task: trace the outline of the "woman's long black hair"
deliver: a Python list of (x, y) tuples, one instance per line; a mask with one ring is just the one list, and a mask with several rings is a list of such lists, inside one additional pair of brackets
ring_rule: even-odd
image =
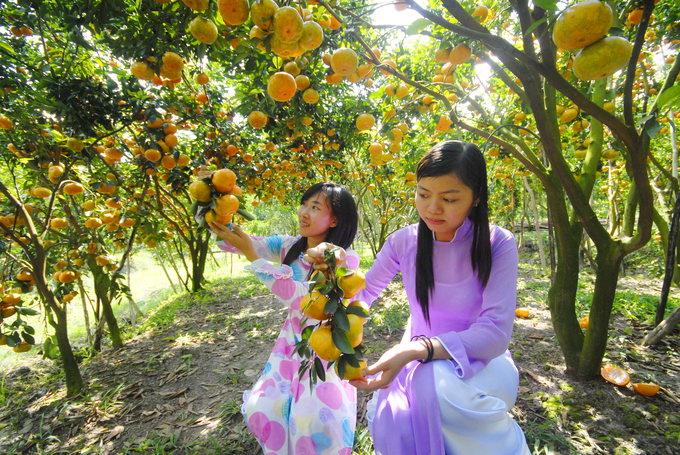
[[(332, 215), (336, 217), (337, 221), (337, 225), (328, 229), (325, 241), (341, 247), (345, 249), (349, 248), (353, 242), (358, 226), (358, 216), (356, 204), (349, 191), (334, 183), (330, 182), (322, 182), (314, 185), (307, 189), (300, 199), (302, 205), (309, 199), (319, 193), (324, 195), (331, 208)], [(283, 264), (289, 265), (299, 258), (300, 254), (307, 250), (307, 237), (300, 237), (290, 248), (286, 254)]]
[[(492, 264), (488, 211), (488, 192), (486, 166), (483, 154), (475, 144), (451, 140), (438, 143), (425, 154), (418, 164), (416, 174), (417, 181), (429, 177), (437, 177), (452, 174), (473, 191), (473, 200), (478, 200), (477, 205), (472, 208), (468, 216), (473, 225), (473, 239), (471, 249), (471, 265), (483, 287), (488, 283)], [(429, 310), (429, 298), (435, 285), (433, 267), (433, 234), (421, 217), (418, 228), (416, 271), (416, 295), (428, 324), (430, 323)]]

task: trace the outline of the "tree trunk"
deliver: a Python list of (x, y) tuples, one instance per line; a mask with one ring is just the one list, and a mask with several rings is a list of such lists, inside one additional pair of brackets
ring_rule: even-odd
[[(68, 336), (67, 321), (67, 311), (60, 309), (53, 309), (53, 312), (56, 317), (56, 322), (50, 317), (50, 323), (55, 330), (60, 355), (63, 365), (66, 380), (67, 396), (74, 396), (78, 394), (83, 386), (83, 380), (79, 370), (79, 367), (72, 350)], [(53, 295), (50, 297), (55, 300), (55, 306), (59, 305)]]
[(210, 237), (208, 233), (204, 238), (202, 233), (198, 233), (195, 247), (192, 253), (192, 292), (196, 292), (203, 289), (204, 274), (210, 242)]
[(601, 363), (606, 350), (609, 322), (617, 287), (619, 267), (624, 256), (622, 251), (616, 247), (616, 243), (612, 242), (607, 245), (598, 245), (597, 268), (595, 285), (589, 318), (589, 326), (585, 338), (579, 365), (578, 376), (584, 379), (588, 379), (600, 374)]
[(553, 327), (564, 357), (568, 374), (578, 375), (580, 355), (583, 344), (583, 336), (576, 315), (576, 306), (575, 301), (578, 284), (579, 266), (579, 249), (582, 232), (582, 226), (578, 224), (573, 225), (569, 221), (562, 191), (557, 184), (553, 187), (547, 187), (546, 192), (548, 203), (551, 207), (554, 220), (557, 252), (557, 258), (554, 279), (548, 293), (548, 302), (551, 312)]
[(680, 323), (680, 307), (678, 307), (666, 319), (656, 326), (654, 330), (649, 333), (642, 341), (641, 344), (646, 345), (653, 345), (658, 343), (666, 335), (672, 332)]
[(103, 315), (108, 327), (112, 345), (116, 349), (123, 347), (123, 342), (119, 326), (113, 311), (109, 295), (109, 285), (110, 277), (105, 273), (97, 270), (97, 266), (90, 262), (90, 269), (93, 273), (95, 292), (99, 301), (100, 301)]

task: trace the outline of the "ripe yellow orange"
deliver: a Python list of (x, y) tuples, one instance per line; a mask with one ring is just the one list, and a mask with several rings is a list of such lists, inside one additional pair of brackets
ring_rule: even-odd
[(530, 312), (528, 309), (524, 308), (517, 308), (515, 312), (517, 317), (527, 318), (530, 317)]
[[(348, 380), (358, 379), (362, 377), (361, 371), (367, 366), (366, 361), (362, 360), (358, 362), (360, 366), (357, 368), (350, 366), (347, 362), (345, 365), (345, 369), (344, 376), (339, 379)], [(338, 370), (338, 363), (336, 363), (334, 367), (335, 369), (336, 375), (339, 375)]]
[(268, 120), (269, 119), (267, 115), (260, 111), (252, 111), (248, 117), (248, 123), (255, 129), (259, 129), (263, 127), (267, 124)]
[(8, 130), (12, 128), (13, 127), (13, 123), (8, 117), (4, 116), (0, 116), (0, 129)]
[(290, 61), (285, 64), (283, 68), (284, 72), (291, 74), (294, 78), (300, 74), (300, 68), (295, 61)]
[(372, 128), (375, 124), (375, 118), (372, 114), (368, 113), (363, 113), (358, 116), (356, 120), (356, 126), (360, 131), (364, 131)]
[(66, 147), (75, 152), (81, 152), (84, 146), (82, 141), (78, 138), (74, 137), (71, 137), (67, 140)]
[(295, 79), (291, 74), (284, 72), (277, 72), (270, 77), (267, 87), (267, 90), (270, 96), (276, 101), (281, 101), (279, 102), (287, 101), (294, 96), (297, 90)]
[(473, 18), (477, 18), (477, 22), (483, 23), (487, 18), (489, 14), (489, 11), (487, 6), (483, 5), (478, 5), (475, 9), (471, 15)]
[(586, 47), (579, 52), (574, 59), (573, 68), (574, 75), (581, 80), (594, 80), (610, 76), (627, 65), (632, 53), (633, 47), (631, 43), (623, 37), (617, 36), (606, 37)]
[(64, 228), (68, 225), (68, 221), (64, 218), (53, 218), (50, 222), (50, 226), (54, 229), (60, 229)]
[(212, 174), (212, 182), (215, 187), (219, 192), (224, 193), (230, 193), (235, 185), (236, 179), (236, 174), (229, 169), (221, 169)]
[(90, 218), (89, 218), (84, 222), (84, 226), (90, 229), (96, 229), (102, 226), (103, 222), (100, 218), (92, 217)]
[(206, 10), (209, 4), (209, 0), (182, 0), (186, 6), (196, 11), (202, 12)]
[(32, 191), (31, 195), (34, 197), (42, 198), (46, 198), (50, 197), (52, 193), (49, 189), (42, 187), (37, 187)]
[(446, 48), (441, 48), (436, 50), (435, 53), (435, 57), (434, 55), (435, 62), (444, 64), (449, 63), (449, 56), (452, 49), (452, 48), (448, 47)]
[(288, 43), (292, 43), (296, 42), (301, 38), (303, 30), (303, 22), (302, 18), (297, 10), (290, 6), (285, 6), (278, 9), (274, 14), (272, 27), (275, 35), (281, 42)]
[(165, 65), (169, 70), (174, 71), (180, 71), (184, 68), (184, 63), (181, 57), (177, 54), (173, 52), (166, 52), (162, 58), (163, 65)]
[(64, 193), (71, 195), (74, 195), (82, 193), (84, 191), (84, 187), (79, 183), (75, 182), (71, 182), (65, 185), (64, 185), (63, 189)]
[(630, 13), (628, 16), (628, 20), (631, 24), (635, 24), (636, 25), (640, 23), (642, 18), (643, 13), (643, 9), (639, 8)]
[(577, 117), (578, 113), (578, 110), (571, 108), (569, 109), (565, 109), (562, 113), (560, 117), (560, 123), (567, 123), (573, 120)]
[(328, 298), (317, 291), (312, 291), (312, 292), (304, 296), (300, 304), (304, 314), (309, 317), (318, 320), (327, 320), (330, 316), (323, 311)]
[(8, 293), (3, 296), (2, 299), (3, 304), (7, 306), (13, 306), (21, 302), (22, 296), (21, 298), (21, 294), (17, 293)]
[(211, 191), (210, 186), (206, 183), (202, 181), (197, 181), (190, 184), (189, 188), (189, 192), (192, 197), (197, 200), (201, 202), (209, 202), (211, 199)]
[(286, 43), (280, 40), (277, 36), (273, 36), (270, 41), (271, 51), (275, 54), (283, 58), (291, 57), (299, 51), (299, 46), (297, 42)]
[(164, 142), (168, 147), (173, 148), (177, 146), (178, 142), (178, 137), (173, 134), (167, 134), (164, 139)]
[(313, 349), (318, 357), (329, 362), (336, 360), (340, 357), (341, 352), (334, 344), (332, 339), (331, 326), (328, 324), (324, 324), (317, 329), (310, 335), (309, 342), (310, 347)]
[(651, 397), (657, 394), (660, 388), (659, 385), (648, 383), (632, 383), (631, 385), (635, 391), (645, 396)]
[(96, 262), (98, 265), (103, 267), (104, 266), (108, 265), (110, 261), (108, 257), (103, 255), (98, 255), (96, 258)]
[(24, 341), (21, 341), (17, 346), (13, 347), (13, 351), (19, 353), (27, 352), (31, 349), (32, 345)]
[(365, 319), (353, 314), (347, 314), (350, 326), (350, 330), (345, 332), (352, 347), (358, 346), (361, 342), (363, 338), (363, 326)]
[(298, 42), (299, 46), (305, 50), (312, 50), (318, 48), (322, 43), (324, 38), (323, 29), (319, 24), (313, 21), (308, 21), (303, 24), (302, 34)]
[(464, 64), (471, 56), (471, 48), (464, 43), (460, 43), (452, 49), (449, 55), (449, 62), (454, 65)]
[(335, 73), (344, 76), (348, 76), (358, 69), (358, 58), (356, 53), (353, 49), (347, 48), (338, 48), (333, 53), (331, 57), (331, 67)]
[(624, 370), (617, 367), (611, 366), (606, 366), (601, 368), (601, 374), (604, 379), (618, 386), (625, 386), (630, 383), (630, 377), (628, 373)]
[(234, 195), (230, 194), (226, 194), (218, 198), (215, 202), (215, 213), (219, 216), (224, 216), (233, 215), (238, 209), (240, 204), (238, 199)]
[(298, 75), (295, 79), (297, 90), (302, 91), (306, 90), (310, 85), (310, 81), (308, 77), (304, 75)]
[(155, 75), (154, 71), (144, 62), (133, 62), (130, 68), (131, 74), (132, 74), (139, 79), (145, 80), (149, 80), (149, 81), (153, 79)]
[(275, 1), (271, 0), (257, 0), (252, 3), (250, 11), (251, 18), (256, 26), (265, 31), (270, 31), (272, 24), (274, 15), (279, 8)]
[(196, 16), (189, 24), (189, 30), (192, 36), (202, 43), (211, 44), (215, 42), (218, 35), (218, 31), (216, 25), (212, 21), (201, 16)]
[(250, 15), (250, 9), (247, 0), (218, 0), (218, 10), (224, 21), (226, 23), (232, 26), (240, 25), (247, 21)]
[(589, 323), (589, 317), (586, 316), (586, 317), (581, 318), (579, 321), (579, 325), (581, 329), (588, 329)]
[(342, 24), (335, 16), (331, 16), (329, 27), (331, 30), (335, 30), (339, 29), (342, 25)]
[(154, 162), (158, 161), (161, 157), (161, 153), (158, 150), (154, 149), (149, 149), (145, 151), (145, 157), (150, 161)]
[(365, 286), (365, 276), (362, 272), (358, 270), (354, 270), (352, 274), (349, 274), (339, 278), (338, 283), (339, 287), (343, 290), (345, 299), (350, 299), (357, 295)]
[(177, 161), (177, 166), (182, 167), (187, 166), (191, 161), (190, 157), (186, 155), (180, 155)]
[(302, 97), (305, 102), (310, 104), (314, 104), (318, 102), (319, 100), (319, 95), (318, 93), (315, 89), (311, 88), (307, 88), (303, 93)]
[(613, 19), (613, 15), (612, 10), (606, 2), (602, 2), (595, 0), (587, 0), (575, 4), (567, 8), (558, 16), (553, 29), (553, 40), (558, 47), (563, 49), (570, 50), (580, 49), (596, 42), (605, 36), (608, 32), (611, 26)]
[[(210, 80), (209, 76), (208, 76), (204, 74), (201, 74), (197, 75), (196, 80), (197, 84), (202, 85), (206, 85)], [(166, 134), (170, 134), (172, 133), (168, 133), (169, 132), (165, 130)], [(176, 130), (172, 132), (173, 133), (177, 131)]]

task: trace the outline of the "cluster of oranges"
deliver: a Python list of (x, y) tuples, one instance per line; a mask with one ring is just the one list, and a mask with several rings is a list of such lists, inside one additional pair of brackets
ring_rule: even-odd
[[(18, 287), (9, 289), (5, 292), (5, 282), (0, 282), (0, 326), (6, 324), (6, 320), (16, 315), (18, 307), (22, 301), (22, 288)], [(25, 269), (16, 274), (16, 282), (26, 286), (31, 290), (35, 282), (31, 272)], [(25, 341), (15, 342), (13, 348), (14, 352), (27, 352), (33, 345)], [(7, 341), (8, 337), (0, 331), (0, 345), (8, 345)]]
[[(203, 217), (207, 223), (216, 222), (225, 225), (229, 224), (240, 206), (240, 202), (238, 197), (242, 196), (242, 190), (236, 183), (236, 174), (229, 169), (221, 169), (216, 171), (208, 178), (204, 178), (190, 184), (189, 188), (189, 192), (192, 198), (197, 202), (196, 207), (196, 212), (199, 217)], [(198, 204), (203, 208), (198, 211)]]
[(569, 7), (563, 11), (556, 21), (553, 31), (553, 39), (556, 45), (560, 48), (573, 51), (581, 49), (574, 58), (572, 68), (575, 76), (582, 80), (593, 80), (611, 76), (627, 64), (632, 54), (632, 44), (623, 37), (615, 36), (606, 37), (613, 22), (613, 13), (611, 7), (606, 3), (593, 0), (588, 0)]
[(316, 283), (313, 290), (302, 299), (301, 307), (305, 316), (321, 322), (311, 333), (309, 337), (309, 346), (319, 358), (327, 362), (334, 362), (335, 373), (343, 379), (350, 380), (362, 377), (361, 371), (366, 365), (365, 361), (355, 357), (349, 362), (348, 355), (354, 357), (363, 339), (363, 325), (369, 312), (368, 304), (360, 300), (351, 300), (365, 287), (365, 276), (358, 270), (343, 270), (343, 275), (338, 278), (334, 269), (330, 268), (323, 272), (315, 272), (311, 280)]

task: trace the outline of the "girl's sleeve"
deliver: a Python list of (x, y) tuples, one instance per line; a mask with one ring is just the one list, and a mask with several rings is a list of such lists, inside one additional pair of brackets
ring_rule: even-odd
[(347, 268), (350, 269), (354, 270), (358, 269), (360, 262), (360, 256), (355, 250), (351, 249), (347, 249), (346, 252), (346, 258)]
[[(276, 235), (267, 237), (251, 236), (250, 237), (256, 252), (260, 258), (273, 262), (281, 262), (281, 251), (283, 242), (288, 239), (283, 236)], [(241, 251), (231, 245), (222, 239), (217, 239), (216, 244), (222, 251), (230, 253), (241, 254)]]
[(494, 252), (491, 272), (489, 280), (482, 294), (482, 306), (478, 319), (466, 330), (448, 332), (435, 337), (442, 343), (452, 357), (458, 376), (468, 378), (473, 376), (487, 365), (489, 361), (501, 355), (507, 351), (512, 333), (516, 305), (518, 258), (517, 247), (514, 238), (510, 235), (506, 235)]
[(397, 234), (398, 232), (389, 236), (386, 242), (376, 257), (372, 267), (366, 274), (366, 286), (354, 299), (365, 301), (370, 306), (377, 298), (400, 270), (400, 258), (397, 252), (398, 243)]
[(309, 286), (307, 282), (303, 281), (297, 281), (293, 279), (293, 269), (287, 265), (275, 266), (261, 257), (244, 268), (247, 270), (253, 271), (258, 279), (275, 295), (287, 306), (300, 311), (300, 299), (309, 292)]

